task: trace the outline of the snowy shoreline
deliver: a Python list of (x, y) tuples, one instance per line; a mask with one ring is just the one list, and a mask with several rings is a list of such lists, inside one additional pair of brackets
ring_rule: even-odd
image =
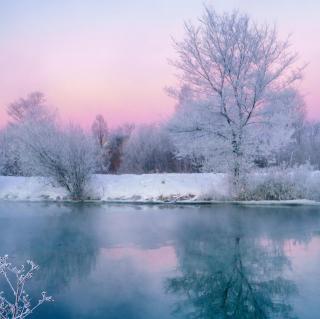
[[(228, 178), (225, 174), (201, 173), (197, 174), (152, 174), (136, 175), (132, 174), (116, 175), (94, 175), (88, 187), (88, 197), (84, 202), (119, 204), (165, 204), (188, 205), (229, 204), (238, 205), (320, 205), (319, 201), (305, 199), (285, 200), (263, 200), (237, 201), (230, 199), (230, 194)], [(52, 202), (72, 202), (67, 192), (64, 188), (54, 185), (45, 178), (41, 177), (14, 177), (0, 176), (0, 201)]]

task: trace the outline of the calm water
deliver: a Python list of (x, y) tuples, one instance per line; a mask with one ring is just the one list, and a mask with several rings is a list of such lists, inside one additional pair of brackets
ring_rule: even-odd
[(42, 267), (29, 288), (32, 296), (44, 289), (55, 298), (55, 302), (43, 306), (32, 318), (61, 319), (65, 318), (154, 319), (177, 318), (307, 318), (318, 319), (320, 311), (320, 209), (315, 207), (241, 207), (224, 205), (195, 207), (116, 206), (88, 204), (63, 205), (47, 204), (9, 203), (1, 202), (0, 207), (0, 255), (9, 254), (17, 264), (30, 257)]

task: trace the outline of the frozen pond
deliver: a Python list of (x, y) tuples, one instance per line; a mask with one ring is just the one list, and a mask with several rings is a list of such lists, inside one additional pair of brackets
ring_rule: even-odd
[(225, 205), (203, 206), (138, 206), (82, 204), (57, 205), (53, 204), (0, 202), (0, 255), (9, 254), (13, 261), (18, 264), (29, 258), (39, 264), (41, 268), (32, 282), (31, 294), (35, 299), (43, 289), (55, 298), (55, 302), (43, 305), (31, 318), (61, 319), (66, 318), (114, 319), (217, 318), (293, 318), (314, 319), (319, 317), (320, 283), (320, 208), (310, 206), (256, 207)]

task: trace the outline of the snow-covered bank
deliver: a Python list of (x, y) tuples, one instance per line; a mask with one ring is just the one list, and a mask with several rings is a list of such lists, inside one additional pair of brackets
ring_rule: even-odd
[[(228, 176), (224, 174), (202, 173), (200, 174), (155, 174), (135, 175), (131, 174), (121, 175), (93, 175), (87, 191), (89, 200), (104, 201), (109, 202), (152, 203), (175, 202), (188, 204), (197, 203), (230, 202), (236, 204), (265, 205), (284, 204), (298, 205), (303, 204), (319, 204), (318, 195), (314, 196), (298, 197), (306, 199), (281, 200), (283, 201), (271, 200), (255, 200), (233, 201), (229, 187)], [(27, 201), (67, 201), (71, 198), (68, 193), (64, 188), (54, 185), (44, 178), (34, 177), (10, 177), (0, 176), (0, 200)], [(306, 194), (308, 194), (320, 184), (320, 171), (306, 173), (300, 187), (306, 189), (306, 185), (311, 187)], [(257, 183), (257, 180), (264, 181), (264, 174), (255, 175), (251, 176), (252, 184)], [(267, 186), (270, 186), (269, 180)]]
[(44, 178), (36, 177), (0, 176), (0, 200), (40, 201), (47, 200), (53, 201), (67, 199), (68, 193), (64, 188), (55, 186), (46, 179)]
[[(157, 174), (135, 175), (131, 174), (119, 175), (94, 175), (88, 187), (88, 192), (89, 198), (93, 200), (112, 201), (158, 201), (191, 200), (197, 200), (201, 201), (209, 199), (214, 195), (214, 198), (224, 199), (229, 195), (227, 176), (223, 174), (207, 174)], [(33, 201), (46, 200), (53, 201), (68, 200), (69, 196), (67, 191), (61, 187), (55, 186), (44, 178), (34, 177), (10, 177), (0, 176), (0, 200), (24, 200)]]

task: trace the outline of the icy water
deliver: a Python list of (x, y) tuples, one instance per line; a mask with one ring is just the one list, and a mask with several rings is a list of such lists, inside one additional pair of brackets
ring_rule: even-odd
[(43, 306), (31, 318), (59, 319), (68, 318), (88, 318), (125, 319), (206, 318), (293, 318), (318, 319), (320, 311), (320, 208), (311, 206), (279, 207), (252, 207), (225, 205), (205, 206), (120, 206), (86, 204), (75, 204), (63, 205), (32, 203), (15, 203), (1, 202), (0, 207), (0, 255), (9, 254), (16, 264), (30, 257), (41, 266), (29, 289), (34, 299), (44, 289), (55, 298), (55, 302)]

